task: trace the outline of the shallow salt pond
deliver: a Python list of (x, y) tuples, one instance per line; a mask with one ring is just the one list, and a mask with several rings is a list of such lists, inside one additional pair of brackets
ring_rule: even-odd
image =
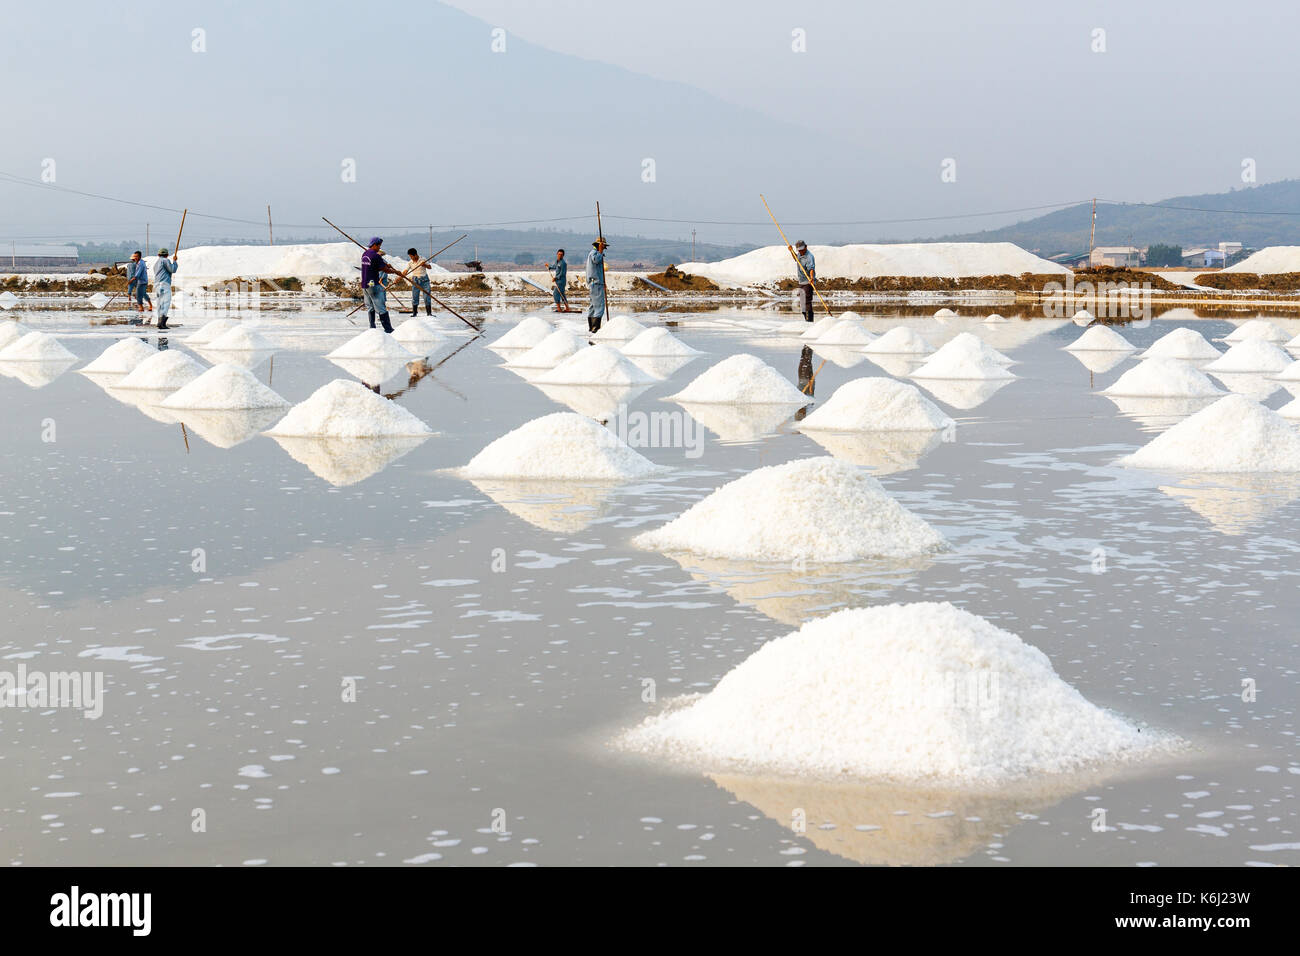
[[(403, 367), (359, 369), (437, 432), (433, 438), (352, 446), (274, 441), (257, 433), (274, 422), (170, 413), (74, 371), (128, 333), (159, 347), (154, 331), (87, 327), (88, 312), (16, 309), (6, 314), (58, 337), (80, 360), (73, 370), (0, 369), (6, 423), (0, 485), (0, 670), (103, 672), (103, 716), (93, 721), (74, 709), (0, 708), (0, 837), (8, 864), (638, 864), (1298, 864), (1300, 759), (1296, 743), (1300, 480), (1156, 475), (1112, 464), (1202, 405), (1100, 396), (1136, 360), (1061, 351), (1083, 332), (1070, 322), (1011, 320), (902, 318), (857, 306), (873, 333), (908, 323), (935, 345), (970, 330), (1016, 361), (1010, 383), (927, 382), (921, 390), (959, 423), (951, 437), (800, 435), (789, 409), (693, 408), (678, 446), (637, 449), (674, 472), (619, 486), (462, 480), (449, 474), (493, 440), (534, 417), (571, 408), (594, 415), (680, 411), (662, 400), (728, 354), (751, 351), (795, 381), (815, 370), (818, 400), (859, 375), (906, 374), (912, 358), (805, 348), (788, 313), (770, 310), (635, 313), (704, 353), (688, 363), (647, 363), (663, 381), (630, 391), (538, 389), (486, 347), (525, 314), (515, 305), (486, 315), (486, 333), (415, 382)], [(764, 642), (837, 607), (947, 599), (1042, 648), (1062, 677), (1095, 703), (1190, 740), (1194, 748), (1165, 763), (1100, 778), (1028, 782), (1020, 792), (993, 794), (698, 773), (612, 752), (604, 741), (681, 694), (704, 692)], [(768, 568), (635, 550), (628, 541), (753, 468), (829, 453), (872, 466), (889, 493), (948, 537), (952, 549), (911, 562)], [(255, 375), (293, 403), (346, 372), (322, 356), (360, 330), (338, 314), (285, 309), (258, 316), (278, 351), (249, 361)], [(1234, 322), (1192, 319), (1117, 329), (1139, 349), (1179, 325), (1197, 329), (1221, 348)], [(204, 320), (180, 318), (166, 346), (179, 349)], [(471, 338), (444, 316), (452, 341), (429, 365)], [(1263, 400), (1276, 409), (1293, 397), (1280, 388)], [(1269, 318), (1292, 335), (1300, 320)]]

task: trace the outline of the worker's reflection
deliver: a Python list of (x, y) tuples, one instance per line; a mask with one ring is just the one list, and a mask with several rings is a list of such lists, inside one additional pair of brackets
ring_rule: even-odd
[[(802, 349), (798, 366), (798, 383), (800, 390), (811, 399), (815, 389), (815, 382), (813, 368), (813, 352), (810, 346), (805, 345)], [(796, 421), (803, 421), (807, 411), (807, 405), (797, 411), (794, 417)]]

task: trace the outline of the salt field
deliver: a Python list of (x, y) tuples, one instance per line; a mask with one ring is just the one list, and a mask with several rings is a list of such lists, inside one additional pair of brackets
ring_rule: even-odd
[[(18, 303), (0, 318), (0, 395), (7, 417), (0, 497), (0, 600), (9, 624), (0, 640), (7, 671), (102, 674), (98, 711), (45, 707), (7, 690), (0, 828), (9, 865), (654, 865), (1263, 866), (1300, 863), (1295, 620), (1300, 610), (1300, 442), (1292, 314), (1200, 317), (1190, 309), (1126, 325), (1032, 317), (1008, 301), (982, 310), (853, 303), (854, 314), (811, 326), (781, 307), (628, 308), (604, 336), (512, 300), (456, 299), (480, 335), (444, 312), (374, 334), (306, 297), (262, 311), (173, 318), (177, 330), (89, 325), (90, 310)], [(718, 281), (745, 283), (772, 265), (765, 249), (714, 269)], [(308, 263), (321, 276), (342, 268), (327, 256)]]

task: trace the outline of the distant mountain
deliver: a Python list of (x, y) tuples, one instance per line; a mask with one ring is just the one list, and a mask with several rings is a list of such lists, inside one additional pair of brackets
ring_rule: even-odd
[[(1146, 246), (1155, 243), (1177, 244), (1186, 249), (1204, 246), (1216, 246), (1219, 241), (1240, 241), (1246, 247), (1256, 249), (1271, 245), (1300, 245), (1300, 180), (1286, 180), (1222, 193), (1180, 196), (1145, 205), (1098, 202), (1096, 244)], [(1044, 256), (1065, 252), (1087, 252), (1091, 219), (1091, 203), (1084, 203), (998, 229), (945, 237), (949, 241), (1009, 241)]]

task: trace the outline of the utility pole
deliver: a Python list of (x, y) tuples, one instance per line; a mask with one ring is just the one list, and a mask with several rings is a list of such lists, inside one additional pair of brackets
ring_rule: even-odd
[(267, 205), (268, 223), (268, 228), (269, 244), (273, 246), (273, 230), (270, 204)]
[(692, 261), (696, 261), (696, 231), (693, 227), (692, 232)]
[(1088, 263), (1090, 269), (1092, 267), (1093, 251), (1095, 247), (1096, 211), (1096, 198), (1094, 197), (1092, 204), (1092, 220), (1090, 238), (1089, 254)]
[(146, 236), (145, 249), (146, 251), (150, 248), (149, 237), (149, 225), (147, 222), (146, 227)]

